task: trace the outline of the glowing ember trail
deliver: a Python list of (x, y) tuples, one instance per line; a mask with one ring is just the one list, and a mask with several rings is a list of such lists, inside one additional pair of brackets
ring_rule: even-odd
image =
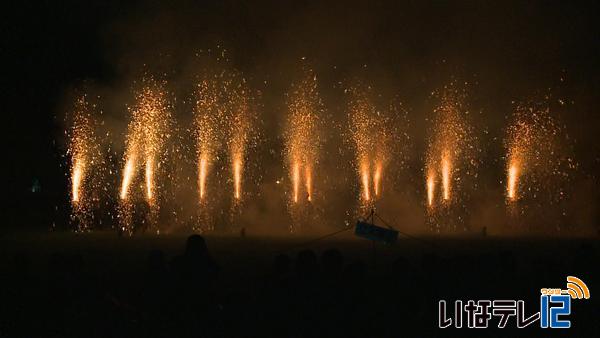
[[(292, 202), (297, 205), (301, 200), (300, 196), (305, 196), (305, 202), (312, 202), (314, 191), (314, 177), (320, 153), (321, 143), (320, 117), (323, 111), (322, 104), (317, 89), (317, 80), (315, 75), (308, 71), (302, 82), (296, 84), (292, 87), (293, 91), (288, 94), (288, 115), (285, 130), (285, 147), (284, 151), (292, 187)], [(296, 213), (299, 206), (295, 206), (291, 212)], [(304, 191), (300, 190), (304, 187)]]
[(380, 196), (380, 190), (382, 171), (382, 164), (378, 162), (375, 166), (375, 172), (373, 176), (373, 180), (374, 190), (375, 196), (378, 197)]
[(146, 192), (146, 200), (152, 207), (151, 211), (156, 213), (156, 192), (158, 183), (157, 166), (164, 154), (165, 141), (169, 137), (170, 129), (170, 109), (166, 101), (166, 94), (158, 83), (152, 82), (146, 87), (138, 98), (139, 105), (138, 109), (142, 111), (143, 122), (142, 123), (144, 135), (145, 170)]
[[(542, 146), (545, 142), (547, 146), (550, 139), (547, 134), (547, 129), (552, 121), (544, 121), (548, 116), (543, 113), (530, 115), (531, 111), (527, 109), (518, 109), (514, 118), (513, 124), (508, 127), (506, 145), (508, 153), (506, 167), (506, 194), (507, 202), (516, 202), (519, 198), (518, 188), (520, 177), (523, 173), (528, 165), (533, 169), (539, 165), (538, 161), (540, 157), (536, 152), (536, 143), (539, 142), (538, 146)], [(554, 128), (550, 126), (550, 131)]]
[(305, 224), (314, 224), (317, 216), (316, 209), (311, 206), (320, 202), (322, 196), (317, 181), (322, 144), (322, 117), (324, 113), (324, 106), (319, 95), (317, 78), (312, 70), (304, 69), (303, 77), (299, 81), (292, 84), (291, 89), (286, 95), (287, 115), (283, 131), (284, 143), (283, 155), (290, 182), (287, 204), (287, 208), (291, 218), (290, 231), (294, 231)]
[(145, 171), (146, 187), (146, 198), (149, 203), (153, 203), (154, 201), (154, 161), (152, 157), (148, 157), (146, 161)]
[(83, 187), (83, 182), (85, 178), (85, 167), (87, 162), (91, 161), (90, 146), (90, 140), (93, 136), (93, 132), (88, 111), (88, 105), (84, 96), (77, 101), (73, 120), (73, 124), (71, 132), (71, 141), (69, 150), (71, 157), (71, 177), (72, 191), (71, 198), (73, 202), (80, 202), (80, 192)]
[[(354, 165), (357, 171), (360, 188), (360, 200), (362, 209), (368, 208), (380, 198), (382, 193), (384, 172), (391, 154), (393, 145), (393, 139), (397, 134), (389, 114), (382, 114), (370, 100), (371, 93), (370, 88), (362, 89), (353, 88), (350, 90), (351, 96), (349, 111), (349, 131), (355, 153), (355, 161)], [(394, 113), (392, 108), (389, 113)]]
[(428, 207), (432, 207), (433, 205), (434, 198), (435, 192), (435, 180), (434, 175), (431, 171), (428, 175), (427, 180), (427, 195)]
[(305, 169), (305, 186), (307, 194), (307, 201), (312, 201), (312, 175), (311, 168), (308, 166), (306, 166)]
[(122, 200), (126, 200), (128, 195), (130, 185), (132, 180), (135, 173), (135, 154), (132, 154), (126, 161), (120, 193), (120, 197)]
[(367, 163), (363, 163), (361, 166), (362, 186), (363, 194), (363, 198), (365, 201), (369, 201), (370, 199), (369, 174), (369, 168)]
[(198, 176), (199, 194), (200, 200), (203, 201), (205, 197), (206, 191), (206, 181), (208, 168), (208, 161), (206, 157), (207, 156), (201, 156), (200, 160), (199, 161), (199, 178)]
[[(452, 185), (455, 181), (454, 176), (457, 164), (456, 163), (463, 154), (468, 136), (468, 129), (461, 115), (461, 105), (457, 97), (456, 93), (446, 91), (442, 98), (442, 104), (434, 111), (437, 115), (434, 124), (432, 140), (429, 144), (429, 148), (427, 157), (426, 170), (427, 175), (426, 180), (427, 187), (434, 184), (435, 180), (434, 176), (441, 175), (441, 180), (442, 200), (445, 202), (450, 202), (452, 198)], [(435, 200), (434, 189), (427, 188), (427, 204), (432, 206)]]
[(124, 159), (125, 163), (119, 197), (121, 201), (120, 216), (122, 224), (122, 229), (132, 233), (131, 223), (132, 201), (130, 197), (131, 193), (131, 187), (137, 175), (139, 169), (144, 168), (144, 179), (145, 186), (144, 197), (150, 208), (148, 216), (150, 224), (154, 227), (159, 206), (157, 199), (160, 189), (158, 181), (160, 164), (165, 154), (165, 144), (170, 136), (171, 113), (162, 84), (152, 79), (144, 79), (142, 89), (136, 93), (136, 105), (128, 109), (133, 114), (128, 129)]
[(450, 199), (452, 169), (451, 168), (451, 160), (448, 151), (444, 151), (441, 162), (443, 193), (443, 199), (446, 201)]
[(194, 122), (196, 143), (198, 182), (198, 189), (199, 199), (202, 204), (206, 200), (208, 192), (208, 181), (210, 172), (219, 144), (219, 139), (217, 131), (219, 128), (219, 124), (223, 118), (223, 110), (219, 105), (219, 87), (216, 79), (206, 79), (199, 82), (197, 86), (196, 99), (196, 107), (194, 115)]
[(94, 133), (94, 125), (91, 117), (91, 113), (94, 107), (88, 103), (85, 94), (76, 101), (74, 106), (68, 153), (71, 161), (71, 192), (72, 212), (71, 219), (77, 223), (78, 231), (89, 230), (93, 219), (92, 207), (93, 197), (93, 193), (100, 188), (99, 171), (101, 171), (101, 161), (100, 151)]
[(229, 136), (229, 155), (231, 168), (231, 172), (233, 177), (233, 189), (234, 205), (239, 204), (243, 198), (243, 178), (246, 155), (249, 144), (252, 125), (252, 116), (249, 93), (244, 80), (240, 78), (239, 82), (235, 81), (226, 84), (226, 94), (228, 98), (229, 109), (228, 110), (228, 118), (230, 135)]
[(370, 172), (372, 153), (375, 149), (375, 144), (374, 133), (376, 132), (373, 117), (375, 108), (368, 101), (364, 93), (355, 90), (353, 100), (350, 109), (350, 133), (354, 142), (354, 148), (356, 156), (356, 166), (358, 173), (360, 182), (361, 198), (363, 204), (371, 201), (370, 184), (371, 173)]
[[(506, 175), (506, 196), (508, 202), (514, 202), (522, 197), (520, 192), (525, 190), (518, 187), (522, 185), (530, 185), (535, 182), (539, 184), (542, 177), (550, 182), (550, 178), (555, 175), (568, 177), (560, 167), (562, 159), (559, 155), (561, 151), (558, 138), (561, 133), (561, 129), (550, 114), (549, 108), (542, 105), (531, 104), (531, 107), (517, 107), (513, 115), (513, 120), (507, 129), (507, 134), (505, 144), (507, 150)], [(532, 186), (526, 190), (536, 192), (540, 186)]]
[(233, 164), (234, 170), (234, 183), (235, 197), (238, 201), (241, 197), (242, 181), (242, 173), (243, 163), (241, 159), (239, 153), (236, 159), (235, 157)]
[(242, 199), (242, 184), (243, 176), (244, 160), (246, 145), (246, 135), (247, 131), (244, 130), (246, 127), (242, 125), (235, 128), (237, 134), (234, 139), (231, 146), (230, 153), (234, 187), (233, 188), (235, 201), (238, 202)]
[[(478, 162), (475, 156), (478, 149), (477, 142), (467, 121), (468, 113), (464, 104), (466, 95), (463, 89), (459, 89), (453, 84), (445, 87), (440, 96), (440, 104), (434, 111), (435, 116), (431, 127), (425, 166), (425, 180), (426, 192), (425, 201), (430, 218), (429, 223), (437, 231), (444, 229), (455, 229), (463, 228), (464, 217), (462, 213), (469, 210), (457, 211), (466, 205), (466, 200), (469, 196), (469, 191), (466, 187), (475, 186), (476, 168)], [(443, 208), (436, 208), (436, 201), (441, 201)], [(440, 188), (436, 189), (436, 182), (440, 182)]]
[(516, 163), (512, 163), (509, 168), (508, 173), (508, 183), (507, 190), (508, 198), (512, 201), (516, 200), (517, 192), (517, 186), (519, 171), (518, 164)]
[(75, 202), (79, 202), (79, 191), (81, 186), (82, 180), (84, 173), (84, 166), (83, 161), (78, 159), (74, 161), (73, 171), (72, 176), (72, 201)]
[(300, 185), (300, 165), (299, 161), (294, 161), (293, 166), (292, 183), (293, 181), (293, 199), (296, 204), (298, 202), (298, 198)]
[(528, 102), (524, 104), (518, 104), (515, 108), (506, 131), (505, 145), (506, 151), (506, 161), (505, 165), (506, 175), (506, 195), (507, 211), (511, 217), (510, 221), (513, 225), (517, 224), (526, 223), (528, 227), (537, 226), (546, 227), (550, 224), (557, 228), (565, 227), (566, 217), (570, 211), (565, 202), (574, 187), (570, 181), (577, 166), (572, 157), (572, 151), (569, 140), (563, 125), (559, 124), (556, 116), (553, 110), (562, 111), (564, 103), (559, 101), (561, 105), (553, 104), (547, 95), (540, 102)]

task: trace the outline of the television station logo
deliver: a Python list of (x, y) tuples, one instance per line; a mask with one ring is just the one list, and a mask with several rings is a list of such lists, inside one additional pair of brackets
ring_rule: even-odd
[[(571, 328), (571, 321), (566, 318), (572, 313), (571, 300), (590, 299), (590, 291), (586, 284), (579, 278), (568, 275), (566, 289), (556, 288), (540, 288), (540, 298), (539, 311), (532, 314), (526, 312), (524, 300), (468, 300), (464, 302), (460, 300), (455, 300), (453, 309), (449, 309), (445, 300), (439, 300), (439, 328), (463, 328), (487, 328), (490, 323), (497, 322), (497, 328), (505, 328), (509, 321), (516, 321), (516, 328), (524, 328), (538, 321), (541, 328)], [(491, 317), (497, 318), (494, 322)], [(453, 315), (448, 314), (453, 311)]]

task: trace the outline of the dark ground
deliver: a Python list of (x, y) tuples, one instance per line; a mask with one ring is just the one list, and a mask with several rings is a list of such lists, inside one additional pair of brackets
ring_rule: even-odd
[[(118, 237), (112, 232), (87, 234), (59, 233), (32, 233), (3, 237), (1, 246), (2, 290), (1, 337), (377, 337), (568, 335), (572, 337), (597, 337), (600, 332), (596, 292), (599, 278), (597, 266), (600, 244), (597, 239), (428, 238), (426, 243), (403, 238), (394, 246), (376, 245), (374, 258), (371, 243), (347, 233), (305, 245), (312, 238), (246, 238), (206, 236), (206, 245), (217, 267), (200, 255), (184, 254), (186, 239), (185, 235)], [(539, 310), (539, 288), (566, 286), (566, 275), (577, 275), (586, 282), (593, 296), (588, 300), (572, 300), (572, 327), (568, 332), (539, 328), (539, 321), (525, 329), (489, 329), (485, 331), (470, 329), (438, 329), (438, 300), (524, 299), (528, 314)], [(496, 318), (491, 318), (490, 327), (497, 324)]]

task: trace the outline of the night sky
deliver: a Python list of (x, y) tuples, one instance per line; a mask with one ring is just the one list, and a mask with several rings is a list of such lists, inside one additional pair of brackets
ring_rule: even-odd
[[(21, 1), (3, 5), (2, 35), (4, 63), (3, 82), (4, 167), (7, 173), (4, 185), (4, 207), (9, 216), (6, 226), (48, 227), (57, 217), (57, 208), (67, 202), (67, 181), (64, 154), (64, 102), (67, 92), (88, 80), (100, 88), (126, 88), (142, 69), (168, 73), (174, 84), (188, 68), (191, 58), (199, 51), (220, 46), (227, 49), (233, 66), (241, 71), (264, 92), (265, 117), (275, 117), (280, 113), (278, 100), (286, 90), (302, 56), (307, 59), (324, 82), (331, 84), (356, 77), (365, 78), (381, 87), (383, 92), (397, 92), (412, 111), (416, 137), (421, 137), (429, 93), (455, 78), (475, 83), (470, 104), (484, 116), (491, 135), (501, 136), (505, 116), (510, 113), (511, 102), (548, 92), (571, 103), (564, 121), (575, 138), (575, 153), (583, 174), (595, 183), (600, 164), (597, 135), (600, 125), (599, 91), (600, 87), (600, 31), (597, 21), (600, 14), (598, 2), (559, 1), (172, 1)], [(41, 192), (31, 192), (35, 180), (39, 181)], [(340, 109), (330, 109), (334, 115), (344, 113), (341, 103)]]

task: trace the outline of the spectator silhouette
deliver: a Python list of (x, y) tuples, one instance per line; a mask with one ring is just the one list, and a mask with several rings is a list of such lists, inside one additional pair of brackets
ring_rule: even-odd
[(342, 305), (344, 320), (348, 328), (346, 332), (350, 333), (348, 337), (358, 337), (373, 336), (369, 329), (373, 313), (369, 311), (364, 310), (370, 307), (369, 296), (369, 288), (367, 276), (367, 268), (365, 263), (360, 260), (356, 260), (346, 266), (343, 271), (343, 277), (344, 283), (340, 283), (344, 294), (340, 304)]
[(172, 297), (170, 293), (172, 289), (170, 282), (164, 254), (161, 250), (152, 250), (148, 255), (146, 262), (146, 268), (143, 286), (143, 314), (144, 326), (148, 331), (144, 332), (147, 336), (151, 336), (168, 331), (168, 326), (166, 318), (172, 321), (173, 311), (170, 305), (170, 301)]
[(317, 259), (315, 252), (311, 250), (303, 250), (298, 253), (296, 260), (295, 269), (297, 277), (301, 280), (305, 281), (315, 279), (318, 268)]
[(272, 267), (271, 276), (275, 279), (279, 279), (289, 274), (290, 270), (291, 261), (288, 255), (284, 254), (278, 254), (275, 258)]
[(299, 332), (301, 336), (312, 336), (315, 328), (310, 324), (315, 322), (319, 316), (319, 307), (315, 306), (320, 298), (318, 292), (317, 284), (318, 264), (316, 254), (311, 250), (302, 250), (297, 254), (295, 265), (295, 285), (294, 290), (296, 291), (294, 295), (295, 301), (297, 305), (297, 312), (299, 327), (301, 327), (301, 332)]
[[(291, 313), (295, 310), (290, 305), (294, 303), (291, 270), (291, 260), (288, 255), (281, 253), (276, 256), (268, 272), (261, 298), (261, 304), (264, 311), (264, 317), (269, 319), (270, 324), (265, 327), (268, 331), (267, 336), (291, 336), (290, 328), (294, 325), (291, 324), (294, 317)], [(281, 311), (282, 308), (289, 308), (289, 311)]]
[(209, 253), (203, 237), (199, 235), (192, 235), (187, 238), (184, 254), (174, 257), (172, 263), (172, 269), (174, 273), (175, 290), (181, 303), (187, 307), (192, 308), (198, 307), (200, 303), (205, 304), (209, 301), (207, 294), (212, 296), (212, 290), (215, 286), (215, 282), (219, 269), (217, 265)]
[(322, 268), (324, 272), (327, 277), (332, 277), (340, 275), (342, 271), (343, 265), (343, 257), (340, 251), (336, 249), (329, 249), (322, 253), (321, 262)]
[(212, 332), (219, 316), (218, 306), (219, 290), (216, 281), (219, 269), (209, 252), (203, 237), (199, 235), (191, 235), (187, 239), (184, 253), (175, 257), (172, 261), (172, 268), (175, 279), (173, 302), (175, 308), (176, 316), (172, 324), (175, 327), (184, 327), (188, 333), (201, 331), (206, 332)]
[(183, 281), (194, 282), (204, 282), (211, 281), (215, 278), (219, 270), (217, 265), (211, 256), (206, 245), (204, 238), (199, 235), (190, 235), (187, 240), (184, 254), (174, 258), (173, 263), (173, 268), (175, 272)]
[(328, 249), (322, 253), (321, 258), (322, 281), (326, 289), (326, 296), (337, 297), (336, 293), (340, 290), (339, 287), (339, 283), (341, 282), (343, 266), (343, 257), (340, 251), (336, 249)]
[(146, 273), (149, 280), (153, 282), (157, 280), (163, 279), (167, 272), (167, 269), (165, 261), (165, 257), (164, 253), (160, 250), (153, 250), (148, 254), (147, 263), (147, 268)]
[(344, 290), (342, 287), (342, 281), (343, 257), (340, 251), (336, 249), (328, 249), (323, 252), (320, 257), (321, 267), (321, 274), (319, 284), (320, 287), (316, 304), (318, 305), (318, 314), (315, 323), (320, 329), (315, 335), (319, 336), (336, 337), (339, 333), (339, 323), (344, 322), (344, 314), (339, 305), (344, 301)]

